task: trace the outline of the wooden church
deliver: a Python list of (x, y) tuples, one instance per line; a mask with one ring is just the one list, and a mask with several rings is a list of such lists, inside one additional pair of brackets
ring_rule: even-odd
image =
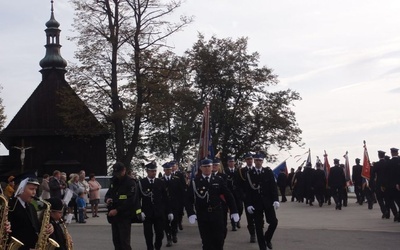
[(46, 173), (51, 175), (55, 169), (68, 173), (75, 173), (85, 169), (87, 174), (106, 175), (107, 171), (106, 146), (106, 140), (109, 135), (107, 131), (99, 122), (93, 114), (65, 80), (67, 62), (62, 57), (60, 53), (60, 24), (54, 19), (53, 1), (51, 1), (51, 18), (46, 24), (46, 34), (45, 57), (40, 61), (42, 81), (9, 124), (0, 134), (0, 140), (9, 151), (9, 155), (1, 158), (0, 173), (3, 177), (29, 172), (36, 173), (39, 177)]

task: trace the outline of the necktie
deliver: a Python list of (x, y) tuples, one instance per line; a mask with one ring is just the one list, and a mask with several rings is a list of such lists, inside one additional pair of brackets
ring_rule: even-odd
[(151, 179), (150, 182), (150, 184), (153, 184), (153, 179)]
[(259, 175), (260, 174), (260, 170), (257, 170), (257, 174)]
[(206, 175), (205, 179), (208, 183), (209, 181), (209, 177), (207, 176)]

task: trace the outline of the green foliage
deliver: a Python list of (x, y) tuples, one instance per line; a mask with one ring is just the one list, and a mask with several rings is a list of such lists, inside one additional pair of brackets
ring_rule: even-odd
[[(230, 38), (220, 39), (213, 37), (207, 42), (201, 34), (198, 40), (186, 53), (182, 61), (182, 74), (186, 78), (170, 82), (169, 98), (174, 102), (165, 103), (164, 111), (157, 123), (153, 123), (156, 137), (152, 141), (153, 149), (167, 153), (168, 147), (175, 159), (189, 159), (194, 160), (196, 149), (195, 143), (199, 140), (201, 112), (207, 100), (210, 101), (211, 113), (210, 127), (212, 135), (212, 143), (216, 152), (221, 148), (223, 158), (229, 154), (240, 157), (246, 152), (254, 149), (257, 145), (267, 150), (272, 144), (281, 149), (290, 149), (292, 143), (301, 144), (300, 131), (296, 122), (295, 114), (291, 109), (293, 102), (301, 99), (298, 93), (289, 89), (269, 93), (268, 88), (278, 84), (277, 76), (272, 74), (272, 70), (266, 67), (259, 67), (259, 53), (247, 53), (247, 38), (239, 38), (235, 40)], [(274, 160), (274, 155), (268, 155), (270, 160)]]

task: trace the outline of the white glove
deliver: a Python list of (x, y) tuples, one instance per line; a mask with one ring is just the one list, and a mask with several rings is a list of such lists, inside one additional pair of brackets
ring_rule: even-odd
[(144, 221), (145, 221), (145, 218), (146, 216), (144, 212), (141, 212), (141, 220)]
[(273, 204), (273, 205), (276, 211), (280, 206), (280, 203), (277, 201), (276, 200)]
[(175, 216), (171, 213), (169, 214), (168, 215), (168, 219), (170, 222), (173, 221), (174, 217)]
[(249, 214), (253, 214), (255, 209), (253, 206), (249, 206), (248, 205), (247, 210)]
[(237, 213), (233, 213), (232, 215), (231, 213), (231, 218), (234, 222), (238, 222), (240, 218), (239, 219), (239, 214)]
[(189, 222), (190, 224), (194, 224), (196, 222), (197, 218), (197, 217), (194, 213), (194, 215), (189, 216)]

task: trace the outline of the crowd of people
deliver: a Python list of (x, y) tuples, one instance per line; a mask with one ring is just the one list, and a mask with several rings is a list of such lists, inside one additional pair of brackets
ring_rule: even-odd
[[(234, 157), (228, 157), (226, 164), (222, 164), (219, 158), (202, 160), (197, 173), (181, 171), (175, 161), (163, 163), (163, 172), (157, 176), (157, 166), (153, 161), (145, 166), (146, 175), (139, 179), (132, 176), (124, 164), (117, 162), (112, 166), (113, 174), (105, 199), (108, 208), (107, 219), (111, 225), (113, 242), (115, 249), (122, 250), (131, 249), (131, 223), (142, 223), (144, 238), (148, 250), (161, 249), (166, 236), (166, 248), (178, 243), (178, 231), (183, 230), (182, 221), (185, 209), (190, 224), (197, 224), (203, 250), (223, 249), (225, 239), (229, 228), (234, 232), (245, 226), (249, 233), (249, 243), (257, 243), (260, 250), (273, 249), (272, 241), (278, 222), (275, 210), (280, 207), (280, 202), (287, 202), (286, 193), (290, 188), (291, 200), (313, 206), (316, 201), (321, 208), (324, 204), (331, 205), (332, 197), (337, 211), (348, 205), (348, 185), (352, 182), (356, 196), (356, 201), (359, 205), (368, 204), (368, 209), (372, 209), (375, 202), (379, 204), (383, 219), (389, 219), (392, 213), (395, 222), (399, 222), (400, 194), (400, 161), (397, 148), (390, 148), (391, 158), (383, 151), (378, 151), (379, 161), (371, 163), (370, 178), (365, 178), (360, 159), (355, 159), (351, 180), (346, 179), (344, 165), (337, 159), (333, 159), (333, 165), (327, 174), (321, 162), (317, 162), (314, 169), (309, 163), (304, 168), (300, 167), (295, 171), (293, 167), (288, 175), (283, 169), (276, 178), (270, 167), (263, 167), (264, 154), (245, 154), (245, 166), (237, 166)], [(44, 232), (59, 244), (54, 249), (67, 249), (72, 244), (72, 240), (65, 227), (74, 218), (77, 223), (85, 223), (89, 217), (86, 212), (86, 204), (91, 204), (92, 217), (98, 217), (99, 191), (101, 187), (92, 173), (86, 182), (84, 170), (76, 174), (70, 174), (68, 182), (65, 173), (55, 170), (52, 176), (44, 175), (41, 183), (30, 177), (24, 179), (18, 185), (14, 184), (15, 178), (11, 175), (2, 195), (9, 201), (8, 223), (4, 227), (8, 234), (24, 244), (20, 249), (33, 249), (37, 246), (40, 232)], [(40, 199), (51, 205), (48, 222), (37, 218), (36, 211), (40, 203), (32, 199), (38, 195), (36, 190), (40, 190)], [(247, 225), (241, 225), (241, 216), (246, 216)]]
[[(331, 205), (332, 197), (335, 204), (335, 209), (340, 210), (348, 205), (348, 190), (351, 183), (354, 187), (354, 192), (356, 196), (356, 202), (360, 205), (367, 204), (368, 209), (373, 209), (374, 204), (378, 203), (383, 219), (390, 219), (392, 213), (394, 222), (400, 222), (399, 216), (400, 202), (400, 159), (398, 155), (399, 148), (391, 148), (390, 151), (391, 156), (387, 156), (385, 151), (379, 150), (377, 153), (379, 160), (368, 164), (370, 168), (369, 172), (363, 173), (363, 167), (359, 158), (355, 158), (355, 164), (352, 168), (351, 180), (345, 178), (345, 165), (340, 163), (339, 159), (334, 159), (334, 164), (330, 169), (329, 174), (324, 171), (322, 163), (316, 162), (316, 169), (313, 169), (310, 164), (303, 168), (299, 166), (296, 171), (292, 168), (288, 176), (283, 171), (278, 175), (277, 184), (282, 195), (281, 202), (286, 202), (285, 192), (288, 187), (291, 191), (292, 195), (291, 201), (303, 202), (312, 207), (315, 200), (321, 208), (324, 204)], [(365, 178), (367, 174), (370, 178)]]
[[(246, 161), (246, 167), (238, 168), (233, 157), (229, 157), (225, 169), (219, 158), (213, 159), (202, 159), (200, 168), (195, 177), (190, 177), (191, 172), (185, 173), (179, 170), (177, 162), (167, 162), (162, 165), (164, 172), (157, 177), (157, 166), (153, 161), (145, 166), (146, 176), (138, 180), (129, 176), (124, 165), (118, 162), (113, 167), (113, 176), (110, 187), (106, 195), (105, 200), (108, 205), (107, 219), (111, 223), (114, 248), (121, 250), (132, 249), (130, 243), (130, 226), (132, 222), (143, 222), (143, 233), (148, 250), (161, 249), (164, 236), (166, 236), (166, 248), (178, 243), (178, 231), (183, 230), (182, 219), (185, 209), (190, 224), (197, 223), (203, 249), (207, 250), (216, 249), (223, 249), (225, 239), (228, 232), (228, 222), (233, 232), (242, 227), (240, 220), (244, 210), (247, 218), (250, 239), (249, 243), (258, 243), (260, 249), (272, 249), (272, 238), (278, 223), (275, 210), (279, 208), (278, 193), (274, 175), (271, 169), (263, 167), (264, 154), (250, 154), (245, 155)], [(264, 221), (269, 225), (264, 233)]]
[[(69, 181), (66, 174), (57, 170), (50, 176), (44, 173), (41, 184), (35, 176), (19, 177), (18, 183), (14, 183), (17, 178), (13, 176), (9, 176), (7, 185), (2, 193), (7, 202), (8, 208), (7, 232), (3, 232), (9, 236), (10, 242), (6, 243), (10, 246), (16, 242), (21, 245), (19, 249), (46, 249), (40, 244), (51, 245), (56, 249), (71, 249), (72, 243), (72, 239), (67, 231), (66, 226), (74, 220), (78, 223), (86, 223), (86, 219), (90, 218), (86, 215), (86, 207), (89, 202), (92, 206), (92, 216), (97, 218), (97, 205), (100, 199), (99, 191), (101, 187), (94, 177), (92, 173), (88, 182), (85, 179), (85, 171), (69, 174)], [(41, 211), (38, 218), (37, 211)], [(7, 246), (0, 246), (7, 250)]]

